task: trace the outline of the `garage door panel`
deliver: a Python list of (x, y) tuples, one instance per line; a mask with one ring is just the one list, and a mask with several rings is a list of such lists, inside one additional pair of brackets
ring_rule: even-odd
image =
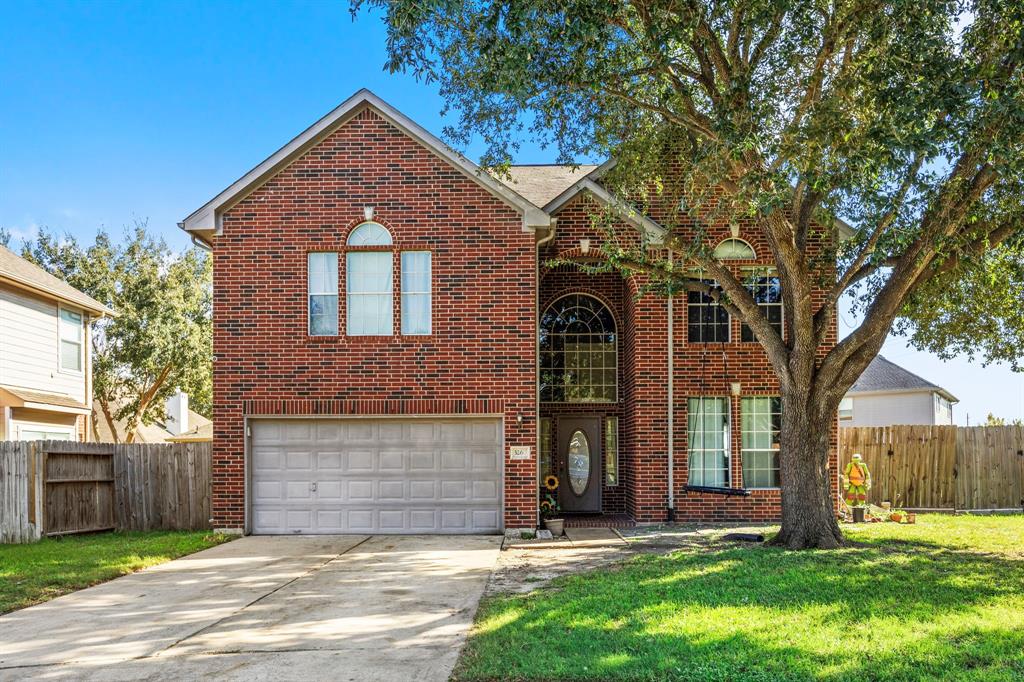
[(446, 533), (495, 532), (501, 529), (501, 434), (499, 419), (446, 419), (400, 420), (396, 419), (308, 420), (295, 425), (285, 420), (254, 420), (252, 424), (252, 531), (258, 533)]

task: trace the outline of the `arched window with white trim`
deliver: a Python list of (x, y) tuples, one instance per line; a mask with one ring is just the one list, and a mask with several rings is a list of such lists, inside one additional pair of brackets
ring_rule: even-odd
[(540, 320), (540, 390), (542, 402), (561, 403), (597, 403), (614, 402), (617, 398), (617, 339), (615, 322), (609, 309), (599, 300), (586, 294), (574, 293), (559, 298), (546, 309)]
[(747, 242), (741, 239), (731, 237), (723, 240), (714, 248), (713, 257), (717, 260), (756, 260), (756, 254), (752, 246)]
[(346, 267), (346, 327), (348, 336), (385, 336), (393, 334), (393, 257), (390, 249), (380, 249), (392, 245), (391, 235), (385, 227), (375, 222), (365, 222), (353, 229), (347, 240)]

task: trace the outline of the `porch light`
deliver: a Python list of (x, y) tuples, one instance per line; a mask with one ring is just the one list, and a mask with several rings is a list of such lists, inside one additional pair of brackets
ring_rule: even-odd
[(373, 220), (374, 212), (374, 206), (364, 206), (364, 217), (367, 222)]
[(590, 247), (590, 238), (583, 238), (579, 241), (581, 253), (585, 254), (589, 253)]

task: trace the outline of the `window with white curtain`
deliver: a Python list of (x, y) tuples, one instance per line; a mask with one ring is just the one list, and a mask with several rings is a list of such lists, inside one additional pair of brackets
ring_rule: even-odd
[(743, 485), (747, 488), (778, 488), (780, 484), (780, 442), (781, 420), (781, 399), (777, 397), (744, 397), (741, 401), (741, 455), (743, 471)]
[(700, 397), (688, 399), (689, 484), (697, 486), (727, 487), (730, 481), (729, 466), (729, 407), (727, 398)]
[(401, 327), (403, 335), (430, 335), (432, 330), (431, 255), (430, 251), (406, 251), (401, 253)]
[(61, 307), (59, 311), (60, 350), (60, 369), (69, 371), (81, 372), (83, 368), (83, 314)]
[[(346, 254), (346, 327), (348, 336), (384, 336), (393, 334), (393, 297), (392, 252), (388, 250), (349, 250)], [(383, 247), (392, 245), (391, 235), (384, 226), (374, 222), (365, 222), (353, 229), (348, 238), (347, 245), (351, 248)]]
[(308, 256), (307, 270), (308, 292), (308, 333), (312, 336), (336, 336), (338, 332), (338, 263), (337, 252), (310, 252)]

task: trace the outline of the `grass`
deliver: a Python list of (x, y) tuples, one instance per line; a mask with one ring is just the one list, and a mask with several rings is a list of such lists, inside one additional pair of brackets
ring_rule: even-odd
[(149, 532), (115, 532), (44, 539), (33, 544), (0, 545), (0, 614), (35, 604), (225, 542), (230, 536), (201, 531), (153, 531)]
[(790, 552), (772, 547), (719, 544), (662, 555), (639, 556), (618, 567), (570, 576), (530, 595), (492, 597), (481, 605), (476, 624), (456, 671), (457, 680), (854, 680), (1024, 680), (1024, 517), (918, 515), (917, 525), (875, 524), (847, 530), (857, 546), (837, 551)]

